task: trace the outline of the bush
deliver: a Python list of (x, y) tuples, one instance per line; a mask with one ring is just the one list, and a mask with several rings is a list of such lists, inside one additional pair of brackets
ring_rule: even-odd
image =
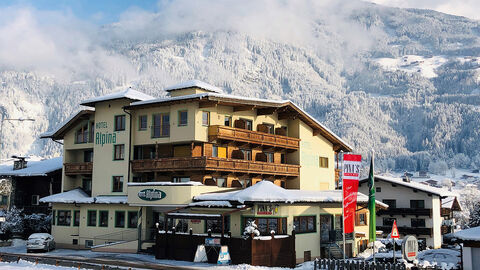
[(49, 233), (51, 229), (51, 215), (39, 214), (24, 215), (23, 210), (13, 207), (10, 210), (5, 212), (5, 222), (1, 223), (0, 228), (0, 240), (6, 240), (11, 238), (11, 236), (16, 235), (26, 237), (33, 233)]

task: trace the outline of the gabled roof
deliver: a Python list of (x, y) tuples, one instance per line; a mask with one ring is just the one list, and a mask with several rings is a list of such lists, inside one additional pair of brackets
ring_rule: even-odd
[(69, 129), (73, 125), (77, 124), (78, 121), (88, 119), (90, 118), (90, 115), (94, 114), (95, 110), (92, 108), (87, 108), (82, 110), (81, 110), (76, 113), (73, 114), (57, 127), (54, 129), (50, 131), (40, 134), (40, 138), (51, 138), (55, 140), (62, 139), (65, 134)]
[(95, 106), (95, 103), (104, 101), (122, 99), (129, 99), (139, 101), (153, 99), (155, 98), (151, 96), (135, 90), (129, 87), (127, 89), (109, 94), (103, 96), (97, 97), (83, 101), (81, 105), (93, 107)]
[(444, 208), (451, 209), (454, 211), (462, 211), (461, 206), (457, 199), (457, 197), (453, 196), (448, 196), (450, 197), (442, 198), (441, 201), (441, 208)]
[[(400, 178), (396, 178), (392, 177), (375, 175), (374, 177), (376, 181), (382, 181), (387, 182), (398, 185), (413, 189), (414, 190), (418, 190), (426, 193), (431, 194), (437, 195), (441, 197), (445, 197), (452, 196), (456, 197), (459, 195), (446, 189), (433, 187), (431, 186), (416, 182), (412, 181), (408, 182), (402, 180), (404, 179)], [(365, 183), (368, 181), (368, 177), (364, 179), (360, 180), (360, 183)]]
[(352, 151), (352, 147), (329, 129), (301, 108), (296, 104), (288, 100), (271, 100), (238, 96), (225, 94), (213, 93), (201, 93), (197, 94), (188, 95), (166, 98), (160, 98), (143, 101), (134, 102), (125, 108), (129, 109), (142, 108), (149, 107), (153, 107), (159, 104), (167, 104), (184, 103), (191, 100), (195, 100), (201, 103), (202, 106), (213, 106), (216, 104), (220, 105), (244, 107), (249, 105), (251, 109), (257, 109), (257, 112), (260, 111), (265, 114), (269, 114), (276, 112), (282, 115), (289, 115), (300, 119), (310, 126), (314, 131), (328, 139), (333, 144), (336, 151), (342, 150), (346, 152)]
[(127, 204), (127, 196), (103, 196), (91, 197), (86, 194), (81, 188), (77, 188), (72, 190), (56, 194), (41, 198), (39, 201), (43, 203), (67, 203), (90, 204), (95, 203), (98, 204)]
[[(218, 193), (207, 193), (195, 196), (194, 201), (223, 201), (234, 202), (235, 204), (239, 204), (259, 202), (284, 203), (341, 203), (343, 199), (341, 190), (333, 190), (311, 191), (303, 190), (285, 189), (276, 185), (269, 181), (261, 181), (252, 186), (241, 190)], [(357, 193), (357, 202), (362, 203), (368, 203), (368, 196), (361, 193)], [(388, 208), (387, 205), (377, 201), (377, 204), (382, 207)]]
[(14, 176), (18, 177), (41, 176), (46, 176), (50, 173), (57, 171), (61, 171), (63, 166), (63, 157), (57, 157), (55, 158), (47, 159), (43, 159), (35, 158), (27, 159), (27, 167), (23, 169), (13, 170), (13, 166), (14, 160), (10, 160), (1, 164), (0, 165), (0, 176)]
[(190, 80), (185, 82), (184, 82), (170, 86), (166, 88), (165, 87), (165, 91), (170, 92), (176, 90), (186, 89), (191, 88), (199, 88), (210, 92), (219, 93), (223, 93), (222, 89), (202, 81), (196, 80)]

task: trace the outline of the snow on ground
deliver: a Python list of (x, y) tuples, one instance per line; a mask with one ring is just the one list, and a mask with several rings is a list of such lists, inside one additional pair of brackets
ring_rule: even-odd
[(456, 269), (456, 266), (460, 264), (461, 260), (460, 255), (460, 250), (448, 249), (430, 249), (432, 250), (427, 250), (419, 252), (418, 259), (418, 263), (424, 267), (431, 266), (442, 266), (442, 269)]
[(415, 55), (406, 55), (401, 57), (395, 58), (382, 58), (376, 59), (376, 62), (384, 69), (391, 71), (396, 71), (398, 70), (409, 73), (416, 73), (426, 78), (433, 78), (437, 76), (434, 70), (443, 64), (448, 60), (445, 57), (441, 56), (426, 57)]
[(64, 267), (58, 266), (58, 267), (53, 265), (39, 264), (35, 265), (35, 263), (22, 260), (21, 259), (18, 263), (14, 262), (9, 263), (5, 262), (0, 262), (0, 269), (11, 270), (27, 270), (31, 269), (40, 270), (66, 270), (79, 269), (76, 267)]

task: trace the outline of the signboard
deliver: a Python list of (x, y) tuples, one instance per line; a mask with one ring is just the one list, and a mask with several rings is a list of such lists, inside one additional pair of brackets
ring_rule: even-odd
[(208, 262), (208, 259), (205, 247), (204, 245), (198, 245), (197, 248), (194, 259), (194, 262)]
[(160, 190), (154, 189), (145, 189), (138, 192), (138, 197), (143, 200), (148, 201), (155, 201), (160, 200), (166, 197), (166, 193)]
[(346, 233), (351, 233), (354, 231), (355, 215), (357, 199), (358, 185), (360, 173), (361, 159), (361, 155), (348, 154), (344, 154), (343, 157), (342, 183), (343, 191), (343, 201), (344, 223), (345, 224), (344, 231)]
[(409, 235), (404, 238), (402, 245), (402, 253), (404, 258), (408, 261), (412, 261), (416, 259), (418, 254), (418, 240), (413, 236)]
[(222, 239), (218, 238), (205, 238), (205, 246), (221, 246), (221, 242), (220, 240)]
[(278, 206), (271, 204), (260, 204), (262, 205), (257, 205), (257, 215), (273, 215), (277, 213), (278, 211)]
[(399, 234), (398, 229), (396, 224), (396, 220), (394, 220), (394, 221), (391, 234), (391, 238), (396, 239), (400, 238), (399, 237)]
[(229, 253), (228, 246), (221, 246), (217, 262), (217, 264), (222, 265), (226, 265), (231, 263), (231, 258)]

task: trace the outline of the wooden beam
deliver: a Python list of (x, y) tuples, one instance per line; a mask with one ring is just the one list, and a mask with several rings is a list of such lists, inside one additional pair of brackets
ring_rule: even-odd
[(199, 108), (203, 108), (214, 107), (218, 105), (218, 102), (206, 101), (204, 102), (199, 102)]
[(247, 105), (243, 106), (240, 106), (234, 107), (233, 111), (235, 112), (242, 111), (247, 111), (255, 109), (256, 106), (252, 105)]
[(278, 120), (290, 119), (294, 119), (298, 117), (298, 113), (294, 112), (283, 112), (278, 114)]
[(271, 108), (263, 108), (257, 109), (257, 115), (270, 115), (274, 113), (274, 112), (278, 109), (273, 107)]

